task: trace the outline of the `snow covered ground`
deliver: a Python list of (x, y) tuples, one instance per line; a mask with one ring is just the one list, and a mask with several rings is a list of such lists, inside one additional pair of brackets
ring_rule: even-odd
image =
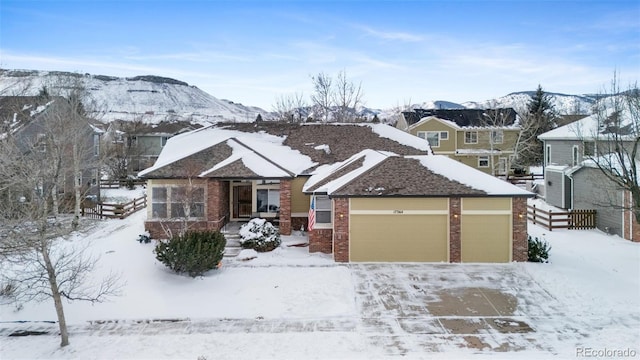
[[(378, 359), (400, 354), (408, 358), (575, 358), (579, 348), (589, 348), (593, 351), (627, 349), (640, 354), (640, 245), (594, 230), (548, 230), (529, 224), (530, 235), (548, 240), (552, 246), (550, 262), (546, 264), (523, 263), (501, 264), (380, 264), (373, 266), (335, 264), (329, 255), (309, 254), (307, 247), (289, 246), (306, 242), (302, 233), (284, 237), (282, 246), (271, 253), (263, 253), (246, 262), (236, 258), (225, 258), (221, 269), (194, 279), (174, 274), (154, 259), (153, 244), (140, 244), (135, 240), (143, 232), (144, 210), (126, 219), (98, 221), (87, 233), (76, 236), (75, 241), (88, 242), (93, 253), (100, 256), (100, 267), (95, 276), (115, 270), (123, 275), (122, 295), (102, 304), (65, 303), (71, 345), (59, 349), (59, 338), (55, 335), (7, 337), (14, 329), (55, 330), (55, 313), (52, 303), (27, 303), (18, 311), (13, 305), (0, 304), (0, 358), (5, 359), (184, 359)], [(388, 308), (378, 324), (371, 318), (369, 297), (383, 307), (387, 305), (383, 292), (393, 284), (429, 298), (437, 297), (431, 291), (450, 291), (481, 286), (498, 289), (517, 298), (514, 320), (526, 322), (534, 331), (524, 334), (500, 334), (480, 329), (476, 336), (486, 342), (512, 341), (516, 352), (460, 347), (458, 339), (469, 339), (468, 335), (429, 333), (405, 334), (394, 326), (409, 318), (393, 320), (398, 309)], [(412, 295), (406, 299), (396, 296), (395, 300), (406, 303), (405, 313), (418, 298)], [(423, 318), (438, 324), (445, 322), (426, 313)], [(422, 282), (416, 274), (422, 274), (432, 280)], [(376, 286), (367, 286), (365, 281), (374, 281)]]

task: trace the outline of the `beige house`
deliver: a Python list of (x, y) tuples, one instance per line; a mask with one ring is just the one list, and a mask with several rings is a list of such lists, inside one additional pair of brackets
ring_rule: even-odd
[[(444, 155), (489, 174), (498, 176), (507, 174), (516, 156), (516, 146), (520, 131), (515, 121), (515, 113), (510, 110), (505, 110), (505, 116), (498, 115), (488, 116), (488, 120), (483, 121), (453, 116), (449, 116), (452, 120), (437, 116), (427, 116), (409, 125), (405, 121), (400, 127), (412, 134), (428, 141), (434, 154)], [(450, 110), (441, 115), (455, 114), (455, 110)], [(497, 115), (499, 110), (484, 110), (488, 112), (494, 111)], [(486, 113), (480, 113), (480, 117)]]
[(229, 221), (245, 221), (253, 217), (278, 219), (279, 231), (287, 236), (294, 230), (308, 230), (310, 252), (329, 252), (337, 262), (386, 261), (401, 262), (494, 262), (527, 261), (526, 218), (526, 198), (534, 195), (508, 183), (443, 156), (432, 155), (426, 141), (384, 124), (290, 124), (289, 123), (220, 124), (179, 135), (169, 139), (155, 165), (139, 174), (148, 179), (147, 190), (151, 202), (145, 227), (155, 238), (166, 237), (167, 230), (177, 231), (186, 224), (189, 228), (220, 229)]

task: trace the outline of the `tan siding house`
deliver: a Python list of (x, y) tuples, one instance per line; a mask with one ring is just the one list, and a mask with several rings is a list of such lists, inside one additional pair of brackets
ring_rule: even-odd
[(510, 126), (490, 126), (486, 127), (476, 126), (459, 127), (455, 122), (434, 117), (427, 117), (408, 127), (408, 132), (429, 142), (434, 154), (444, 155), (489, 174), (496, 175), (506, 175), (516, 155), (515, 150), (520, 130), (518, 127)]
[[(169, 140), (153, 167), (141, 172), (140, 176), (149, 179), (147, 191), (151, 202), (145, 227), (155, 238), (167, 237), (167, 233), (189, 228), (220, 229), (225, 223), (259, 217), (276, 219), (282, 234), (302, 229), (308, 232), (309, 251), (333, 254), (336, 262), (392, 261), (397, 262), (494, 262), (527, 261), (526, 226), (526, 198), (533, 195), (501, 180), (442, 156), (433, 155), (426, 141), (384, 124), (299, 124), (263, 123), (259, 124), (220, 124), (177, 136)], [(456, 140), (441, 134), (449, 128), (433, 123), (443, 142)], [(491, 235), (480, 229), (482, 223), (493, 224)], [(315, 222), (310, 225), (308, 217), (312, 203)]]

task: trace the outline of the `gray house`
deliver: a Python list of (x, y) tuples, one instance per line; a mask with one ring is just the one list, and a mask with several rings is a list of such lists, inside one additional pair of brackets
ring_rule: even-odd
[[(99, 178), (99, 162), (101, 154), (101, 137), (105, 131), (101, 129), (101, 124), (87, 118), (75, 116), (71, 118), (73, 111), (70, 104), (65, 98), (57, 96), (52, 97), (30, 96), (5, 96), (0, 98), (0, 141), (14, 141), (22, 154), (30, 154), (32, 158), (39, 158), (46, 163), (53, 158), (61, 158), (60, 183), (56, 186), (61, 200), (68, 200), (74, 197), (76, 183), (80, 186), (82, 196), (91, 196), (98, 199), (100, 195)], [(80, 158), (79, 172), (75, 172), (73, 163), (74, 153)]]
[(129, 164), (129, 172), (132, 174), (151, 166), (157, 159), (168, 139), (176, 135), (202, 127), (187, 121), (165, 121), (155, 124), (147, 123), (140, 121), (133, 121), (115, 120), (110, 123), (108, 128), (104, 137), (104, 143), (110, 152), (116, 152), (127, 157)]
[[(620, 153), (629, 158), (638, 136), (633, 132), (638, 130), (627, 124), (630, 117), (625, 112), (607, 111), (605, 115), (595, 114), (569, 124), (557, 128), (537, 136), (544, 144), (544, 162), (545, 198), (548, 204), (565, 209), (597, 209), (597, 227), (605, 232), (618, 235), (629, 240), (640, 241), (640, 226), (633, 215), (631, 198), (629, 193), (618, 187), (599, 169), (597, 164), (607, 163), (608, 167), (616, 168), (615, 144), (622, 144)], [(626, 159), (638, 163), (638, 159)]]

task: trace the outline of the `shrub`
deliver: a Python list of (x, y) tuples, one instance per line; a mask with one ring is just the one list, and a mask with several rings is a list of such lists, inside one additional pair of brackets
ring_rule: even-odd
[(192, 277), (200, 276), (207, 271), (218, 267), (223, 257), (226, 240), (223, 234), (217, 231), (188, 231), (180, 236), (175, 236), (166, 241), (160, 241), (154, 250), (156, 255), (156, 259), (177, 273), (185, 273)]
[(548, 262), (549, 253), (552, 247), (544, 240), (540, 240), (536, 237), (534, 240), (529, 234), (528, 239), (528, 262), (540, 262), (544, 263)]
[(134, 190), (135, 188), (135, 184), (133, 179), (131, 178), (127, 178), (125, 184), (126, 188), (129, 190)]
[(280, 246), (281, 240), (279, 232), (272, 224), (261, 218), (255, 218), (242, 226), (239, 233), (242, 238), (240, 242), (241, 246), (246, 249), (253, 249), (259, 252), (266, 252), (271, 251)]

